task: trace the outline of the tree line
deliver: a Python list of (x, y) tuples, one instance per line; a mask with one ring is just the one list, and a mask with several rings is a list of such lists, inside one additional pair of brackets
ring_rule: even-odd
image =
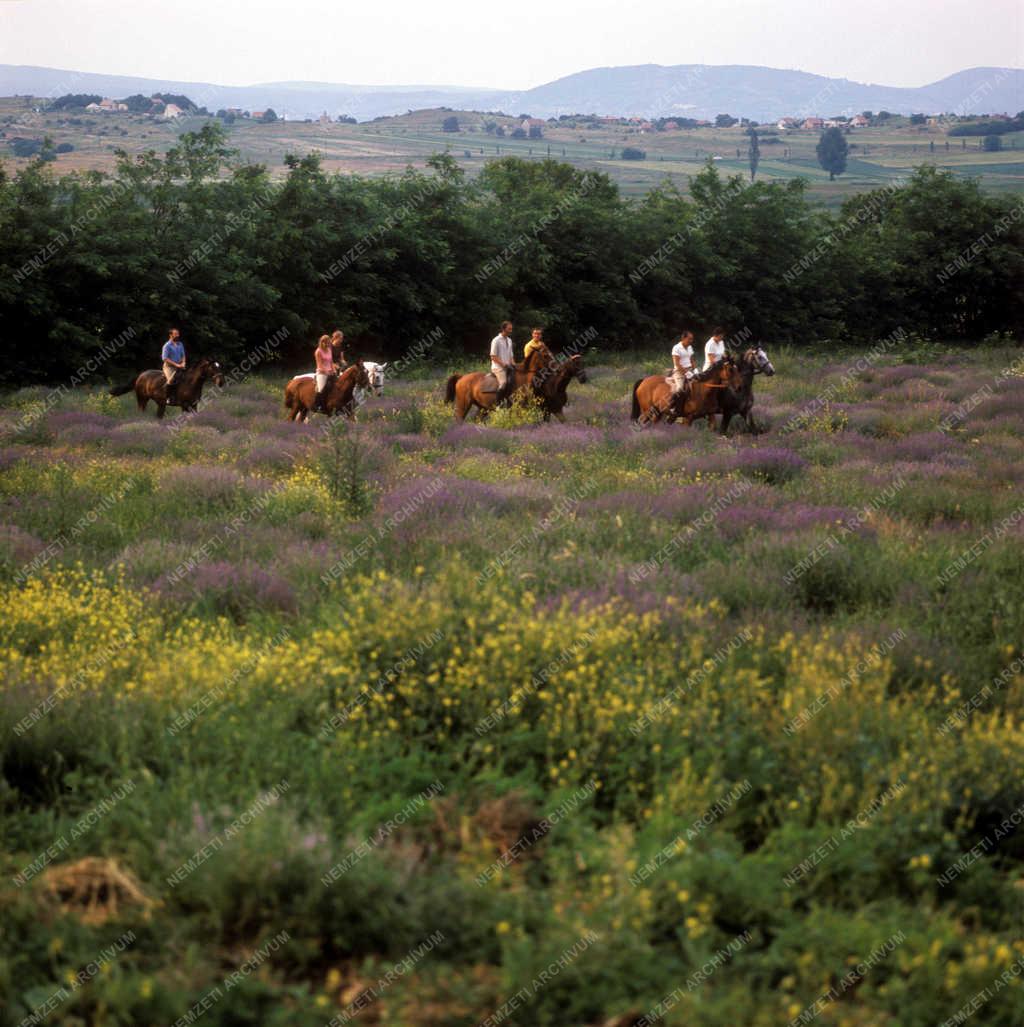
[(116, 172), (57, 176), (40, 160), (11, 177), (0, 164), (0, 382), (9, 385), (65, 378), (112, 338), (129, 340), (110, 363), (109, 372), (153, 366), (169, 325), (179, 326), (194, 352), (238, 362), (269, 338), (284, 339), (278, 355), (290, 367), (303, 363), (320, 332), (340, 325), (358, 352), (394, 360), (426, 335), (442, 340), (434, 354), (481, 353), (499, 321), (508, 316), (524, 326), (542, 324), (555, 347), (595, 329), (597, 349), (631, 348), (667, 340), (686, 326), (701, 330), (718, 323), (766, 344), (868, 343), (899, 328), (938, 340), (977, 340), (995, 331), (1024, 332), (1024, 205), (1014, 198), (985, 196), (976, 183), (923, 167), (901, 182), (849, 199), (836, 214), (809, 202), (802, 180), (768, 183), (722, 177), (710, 164), (692, 178), (688, 194), (668, 183), (638, 199), (624, 198), (608, 176), (554, 161), (495, 160), (471, 182), (448, 154), (432, 157), (427, 170), (371, 179), (325, 172), (317, 155), (287, 156), (284, 181), (273, 181), (263, 165), (239, 163), (217, 124), (184, 135), (166, 154), (120, 155)]

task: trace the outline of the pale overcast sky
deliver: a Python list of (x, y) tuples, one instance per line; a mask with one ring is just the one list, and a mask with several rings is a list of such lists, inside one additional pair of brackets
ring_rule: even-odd
[(650, 63), (760, 64), (889, 85), (919, 86), (973, 65), (1024, 67), (1024, 2), (1017, 0), (655, 0), (629, 4), (623, 0), (522, 0), (497, 4), (479, 0), (416, 0), (412, 2), (348, 3), (343, 0), (166, 0), (0, 0), (0, 62), (234, 85), (291, 80), (362, 84), (453, 84), (521, 90), (590, 67)]

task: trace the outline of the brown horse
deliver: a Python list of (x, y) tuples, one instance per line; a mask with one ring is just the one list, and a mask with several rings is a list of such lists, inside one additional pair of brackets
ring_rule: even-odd
[[(354, 392), (357, 387), (367, 389), (371, 386), (369, 378), (361, 359), (350, 365), (341, 374), (331, 378), (325, 388), (324, 408), (327, 415), (343, 414), (350, 420), (354, 420), (355, 411)], [(284, 402), (289, 411), (288, 419), (292, 421), (306, 421), (315, 404), (316, 394), (315, 378), (308, 376), (295, 376), (285, 387)]]
[(637, 424), (645, 425), (659, 421), (663, 416), (669, 424), (681, 417), (689, 427), (695, 418), (706, 417), (710, 427), (714, 428), (714, 415), (719, 412), (719, 403), (721, 391), (727, 388), (737, 388), (742, 384), (738, 368), (731, 358), (726, 357), (715, 365), (704, 375), (691, 379), (688, 392), (680, 410), (673, 402), (672, 391), (664, 375), (653, 375), (638, 380), (633, 387), (631, 418)]
[[(447, 380), (445, 390), (445, 403), (455, 403), (455, 419), (463, 421), (474, 406), (479, 408), (478, 420), (484, 418), (496, 407), (498, 395), (496, 391), (483, 391), (487, 374), (483, 372), (472, 372), (464, 375), (452, 374)], [(523, 363), (515, 365), (515, 381), (510, 394), (514, 395), (519, 394), (521, 390), (528, 394), (532, 388), (534, 377), (537, 373), (551, 364), (551, 359), (543, 350), (534, 350)]]
[(544, 421), (549, 421), (553, 414), (561, 423), (565, 420), (562, 411), (567, 401), (567, 387), (573, 377), (586, 384), (587, 378), (581, 355), (576, 354), (566, 359), (544, 368), (534, 376), (533, 385), (534, 393), (540, 398)]
[(209, 358), (202, 358), (177, 374), (175, 402), (169, 404), (167, 400), (165, 376), (161, 370), (149, 370), (142, 372), (126, 385), (113, 387), (109, 391), (110, 396), (120, 396), (134, 390), (139, 410), (144, 412), (149, 400), (153, 400), (157, 407), (157, 419), (163, 419), (167, 405), (178, 406), (184, 411), (195, 411), (201, 399), (204, 382), (212, 380), (217, 387), (224, 387), (225, 381), (219, 362)]

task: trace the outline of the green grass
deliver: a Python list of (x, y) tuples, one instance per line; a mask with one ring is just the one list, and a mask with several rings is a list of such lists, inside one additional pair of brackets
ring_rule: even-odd
[[(757, 381), (758, 437), (671, 426), (635, 432), (627, 422), (631, 382), (665, 364), (664, 352), (588, 354), (589, 384), (572, 386), (565, 427), (512, 416), (455, 429), (438, 393), (448, 368), (389, 383), (352, 426), (282, 423), (279, 376), (239, 381), (188, 422), (158, 424), (96, 385), (62, 394), (44, 421), (16, 430), (46, 388), (0, 396), (0, 821), (1, 1023), (19, 1024), (58, 995), (49, 1023), (171, 1024), (205, 1003), (201, 1023), (323, 1026), (334, 1017), (391, 1025), (583, 1025), (632, 1023), (665, 1002), (665, 1024), (785, 1026), (821, 1000), (821, 1024), (942, 1024), (988, 987), (976, 1023), (1011, 1027), (1024, 1015), (1024, 989), (992, 985), (1024, 956), (1021, 834), (1000, 826), (1024, 801), (1024, 606), (1018, 481), (1024, 446), (1018, 349), (930, 347), (848, 373), (854, 353), (772, 351), (778, 374)], [(67, 879), (106, 859), (93, 906)], [(964, 401), (987, 387), (984, 401), (956, 420)]]

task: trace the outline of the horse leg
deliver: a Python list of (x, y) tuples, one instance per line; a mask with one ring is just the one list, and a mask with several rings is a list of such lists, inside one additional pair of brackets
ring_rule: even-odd
[(722, 417), (721, 432), (722, 436), (727, 436), (729, 425), (733, 415), (733, 411), (723, 412)]
[[(555, 411), (554, 415), (560, 423), (565, 424), (565, 418), (564, 414), (560, 411)], [(547, 420), (547, 417), (544, 418)]]
[(166, 402), (158, 399), (153, 400), (157, 405), (157, 419), (163, 419), (165, 414), (166, 406)]

